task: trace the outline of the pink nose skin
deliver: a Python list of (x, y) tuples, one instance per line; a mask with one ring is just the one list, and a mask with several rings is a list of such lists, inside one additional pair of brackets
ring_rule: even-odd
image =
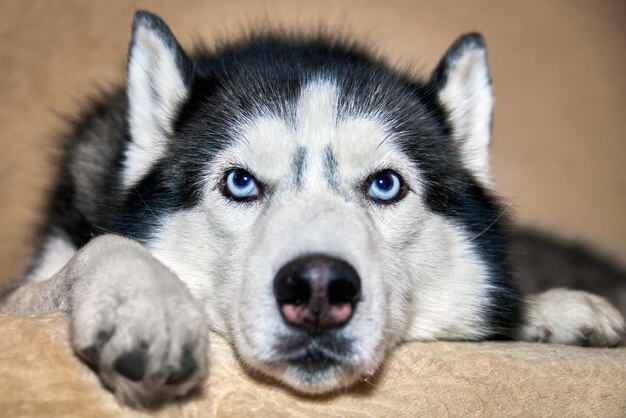
[(324, 309), (313, 309), (310, 305), (300, 304), (284, 304), (282, 307), (282, 313), (287, 322), (293, 325), (300, 326), (307, 324), (316, 325), (321, 327), (330, 328), (338, 327), (345, 323), (351, 317), (352, 311), (352, 306), (348, 303), (344, 303), (339, 305), (331, 305)]
[(277, 274), (274, 281), (274, 293), (284, 320), (288, 325), (305, 330), (310, 333), (318, 333), (329, 329), (342, 327), (349, 321), (360, 298), (360, 279), (355, 269), (345, 261), (324, 255), (314, 255), (296, 259), (282, 267)]

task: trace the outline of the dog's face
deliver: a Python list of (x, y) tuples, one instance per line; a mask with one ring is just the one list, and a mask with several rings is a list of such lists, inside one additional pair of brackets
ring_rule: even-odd
[(492, 98), (484, 44), (476, 34), (462, 38), (452, 47), (428, 83), (414, 82), (353, 51), (333, 50), (329, 44), (299, 41), (271, 50), (272, 39), (209, 59), (189, 60), (161, 21), (140, 13), (135, 22), (128, 67), (129, 118), (132, 141), (126, 152), (124, 183), (130, 189), (161, 169), (169, 194), (176, 190), (179, 207), (162, 215), (147, 244), (155, 255), (173, 270), (206, 306), (212, 328), (231, 338), (243, 362), (306, 393), (326, 392), (353, 382), (361, 375), (376, 370), (388, 349), (402, 339), (477, 338), (505, 332), (513, 308), (507, 284), (495, 276), (502, 271), (492, 257), (500, 243), (491, 228), (500, 214), (485, 190), (489, 177), (487, 163)]
[[(403, 255), (417, 244), (418, 234), (406, 234), (425, 221), (425, 212), (420, 202), (422, 193), (416, 169), (391, 137), (391, 128), (373, 115), (355, 114), (339, 108), (340, 88), (333, 80), (314, 79), (303, 85), (296, 99), (287, 104), (291, 117), (269, 112), (253, 116), (234, 131), (237, 137), (211, 164), (207, 174), (208, 185), (204, 206), (228, 241), (222, 241), (224, 288), (216, 291), (220, 296), (231, 295), (224, 318), (242, 357), (253, 366), (306, 391), (326, 390), (354, 380), (355, 375), (376, 368), (388, 346), (402, 336), (407, 326), (401, 295), (413, 288), (404, 272), (412, 270)], [(250, 194), (248, 198), (236, 199), (236, 193)]]

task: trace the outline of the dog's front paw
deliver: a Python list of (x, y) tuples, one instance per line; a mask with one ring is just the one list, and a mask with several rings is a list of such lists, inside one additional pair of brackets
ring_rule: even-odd
[(540, 294), (529, 297), (524, 324), (520, 331), (519, 340), (599, 347), (610, 347), (618, 345), (622, 340), (625, 329), (624, 317), (608, 301), (601, 297), (586, 292), (559, 288), (550, 290)]
[(207, 345), (208, 329), (203, 309), (177, 277), (136, 243), (119, 242), (120, 238), (115, 236), (113, 244), (104, 240), (105, 248), (94, 250), (76, 267), (77, 281), (73, 288), (72, 331), (72, 344), (77, 353), (97, 371), (102, 381), (122, 402), (137, 406), (151, 406), (186, 394), (203, 380), (207, 371)]

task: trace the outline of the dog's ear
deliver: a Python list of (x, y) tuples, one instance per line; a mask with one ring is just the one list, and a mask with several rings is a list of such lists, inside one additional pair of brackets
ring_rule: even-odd
[(165, 150), (167, 140), (173, 132), (173, 124), (181, 106), (189, 95), (193, 74), (193, 62), (188, 58), (167, 26), (158, 16), (145, 11), (139, 11), (134, 16), (127, 65), (127, 86), (129, 127), (132, 140), (127, 151), (125, 177), (124, 182), (127, 186), (138, 181), (154, 161), (160, 157)]
[(464, 163), (483, 184), (490, 184), (489, 149), (491, 130), (492, 112), (494, 100), (489, 69), (487, 59), (487, 52), (484, 40), (480, 34), (472, 33), (460, 37), (450, 48), (442, 59), (432, 75), (431, 82), (436, 90), (439, 101), (448, 115), (448, 121), (451, 126), (453, 138), (458, 144)]

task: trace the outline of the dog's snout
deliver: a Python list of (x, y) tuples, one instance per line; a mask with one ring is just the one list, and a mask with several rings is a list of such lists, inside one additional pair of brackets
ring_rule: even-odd
[(360, 298), (361, 290), (361, 284), (359, 276), (355, 269), (348, 263), (339, 259), (323, 255), (313, 255), (295, 259), (281, 268), (274, 279), (274, 294), (283, 317), (288, 324), (305, 330), (312, 333), (317, 333), (329, 329), (344, 326), (350, 319)]

